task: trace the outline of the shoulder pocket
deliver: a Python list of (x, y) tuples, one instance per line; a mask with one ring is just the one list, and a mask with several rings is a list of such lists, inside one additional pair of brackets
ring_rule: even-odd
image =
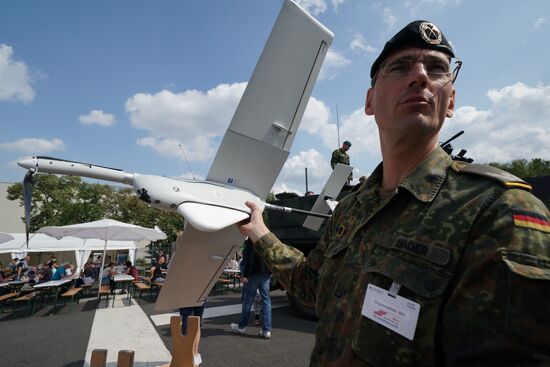
[(516, 275), (530, 279), (541, 280), (550, 280), (550, 260), (532, 255), (516, 252), (502, 251), (501, 255), (503, 260), (506, 264), (511, 272)]
[(527, 345), (544, 350), (548, 350), (548, 331), (550, 327), (550, 321), (548, 314), (550, 295), (550, 259), (541, 255), (535, 255), (509, 251), (501, 251), (502, 266), (500, 296), (504, 303), (506, 319), (504, 323), (507, 334), (520, 340)]

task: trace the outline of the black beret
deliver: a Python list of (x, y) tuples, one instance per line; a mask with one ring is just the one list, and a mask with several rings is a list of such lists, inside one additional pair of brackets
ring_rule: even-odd
[(452, 57), (455, 57), (453, 48), (441, 31), (436, 25), (428, 21), (418, 20), (410, 23), (402, 29), (391, 39), (386, 43), (382, 51), (371, 67), (370, 76), (373, 79), (378, 69), (386, 57), (395, 51), (403, 48), (409, 46), (440, 51), (445, 53)]

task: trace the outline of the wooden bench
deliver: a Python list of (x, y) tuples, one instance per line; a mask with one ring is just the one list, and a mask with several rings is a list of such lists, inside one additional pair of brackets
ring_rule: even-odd
[(13, 292), (11, 293), (5, 294), (1, 296), (0, 297), (0, 302), (2, 302), (10, 299), (18, 295), (18, 294)]
[[(64, 305), (65, 303), (65, 299), (69, 297), (71, 297), (71, 301), (74, 302), (74, 299), (77, 294), (82, 291), (83, 288), (79, 287), (74, 287), (62, 294), (63, 301), (64, 299)], [(78, 297), (77, 299), (77, 304), (78, 302)]]
[(134, 289), (139, 291), (139, 300), (141, 301), (143, 291), (149, 291), (151, 290), (151, 286), (141, 282), (134, 282)]
[(89, 294), (91, 293), (92, 283), (88, 283), (90, 284), (84, 284), (81, 286), (82, 290), (83, 295), (84, 293)]
[(32, 292), (18, 297), (13, 300), (13, 312), (14, 314), (17, 310), (17, 306), (19, 303), (23, 303), (27, 302), (32, 303), (31, 308), (31, 316), (34, 312), (34, 310), (35, 298), (38, 292)]
[(151, 282), (151, 295), (152, 293), (154, 288), (158, 289), (157, 290), (157, 297), (159, 293), (161, 288), (162, 288), (163, 284), (162, 282)]
[(12, 299), (18, 295), (18, 293), (12, 292), (13, 293), (8, 293), (1, 296), (0, 297), (0, 304), (2, 308), (2, 310), (4, 305), (8, 300)]
[(106, 296), (106, 307), (108, 306), (109, 300), (109, 296), (111, 291), (109, 285), (102, 285), (100, 286), (99, 295), (99, 302), (101, 302), (101, 298), (102, 296)]
[(231, 282), (231, 280), (224, 278), (219, 278), (216, 284), (217, 285), (220, 292), (222, 292), (224, 288), (227, 290), (229, 290), (229, 286)]

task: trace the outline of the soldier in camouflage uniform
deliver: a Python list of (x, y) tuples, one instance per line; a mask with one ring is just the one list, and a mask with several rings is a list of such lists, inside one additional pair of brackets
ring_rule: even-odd
[(287, 290), (304, 303), (315, 307), (319, 320), (314, 348), (311, 355), (311, 366), (401, 366), (550, 365), (550, 213), (543, 203), (530, 194), (528, 183), (493, 167), (453, 161), (438, 145), (438, 134), (445, 117), (452, 117), (455, 99), (454, 80), (458, 70), (451, 72), (450, 62), (455, 55), (452, 48), (435, 24), (416, 20), (406, 26), (387, 43), (371, 69), (372, 87), (368, 92), (365, 111), (375, 117), (380, 133), (383, 161), (357, 191), (345, 197), (336, 208), (317, 247), (306, 257), (294, 248), (282, 244), (263, 224), (260, 208), (249, 202), (252, 212), (250, 221), (238, 228), (255, 243), (255, 248)]
[[(331, 160), (330, 164), (331, 164), (332, 169), (334, 169), (337, 163), (338, 163), (350, 166), (350, 158), (347, 152), (350, 148), (352, 144), (350, 143), (352, 142), (345, 140), (347, 141), (344, 141), (341, 148), (337, 149), (332, 152)], [(353, 176), (351, 172), (346, 183), (351, 184), (349, 183), (353, 180)]]

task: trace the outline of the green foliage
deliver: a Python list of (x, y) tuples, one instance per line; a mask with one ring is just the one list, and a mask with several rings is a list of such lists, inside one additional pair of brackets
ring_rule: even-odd
[(541, 176), (550, 176), (550, 161), (539, 158), (535, 158), (528, 162), (526, 159), (520, 159), (514, 160), (508, 163), (501, 164), (497, 163), (489, 163), (490, 165), (498, 168), (508, 172), (520, 178), (536, 177)]
[[(141, 200), (129, 189), (120, 189), (105, 185), (87, 183), (74, 176), (58, 176), (50, 174), (36, 174), (32, 177), (34, 181), (33, 202), (30, 221), (31, 233), (44, 226), (59, 226), (92, 221), (107, 218), (151, 228), (157, 225), (167, 234), (167, 240), (157, 241), (151, 247), (164, 249), (169, 251), (171, 243), (175, 241), (177, 232), (183, 229), (183, 218), (175, 213), (153, 208)], [(22, 183), (17, 183), (8, 187), (8, 200), (18, 200), (23, 205)]]

